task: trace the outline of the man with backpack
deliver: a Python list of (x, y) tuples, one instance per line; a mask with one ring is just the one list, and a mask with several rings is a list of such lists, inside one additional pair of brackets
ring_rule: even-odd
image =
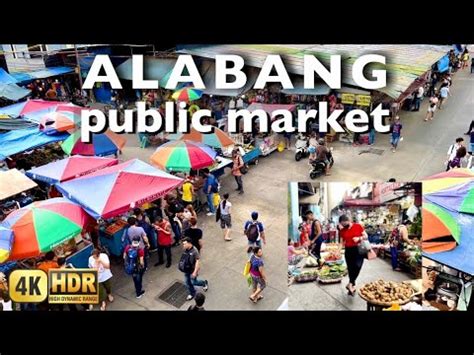
[(127, 274), (132, 276), (134, 283), (136, 294), (136, 298), (139, 299), (142, 297), (145, 292), (142, 287), (142, 283), (143, 275), (145, 271), (145, 254), (144, 249), (140, 248), (140, 236), (134, 236), (131, 244), (126, 246), (123, 256), (125, 263), (125, 271)]
[(189, 293), (186, 299), (188, 301), (192, 300), (196, 295), (196, 291), (194, 286), (202, 287), (205, 292), (208, 290), (209, 284), (207, 280), (201, 280), (197, 278), (200, 268), (200, 256), (197, 248), (193, 246), (191, 238), (184, 238), (182, 243), (183, 247), (183, 253), (179, 262), (178, 267), (180, 271), (184, 273), (185, 279), (185, 283), (188, 289)]
[(144, 229), (138, 225), (138, 220), (134, 217), (129, 217), (127, 221), (128, 223), (128, 228), (126, 231), (126, 236), (128, 237), (128, 241), (126, 237), (125, 244), (126, 242), (125, 248), (127, 244), (131, 244), (134, 238), (138, 236), (139, 242), (139, 248), (144, 251), (145, 269), (147, 268), (147, 263), (148, 251), (150, 247), (149, 241), (146, 233)]
[(203, 168), (203, 173), (206, 179), (205, 180), (203, 188), (203, 192), (206, 194), (208, 207), (209, 211), (206, 216), (210, 216), (215, 215), (215, 210), (214, 203), (213, 199), (214, 193), (217, 193), (219, 189), (218, 186), (219, 184), (217, 179), (214, 175), (210, 173), (209, 169), (205, 168), (204, 170)]
[(258, 221), (259, 213), (255, 211), (251, 213), (251, 219), (246, 222), (244, 226), (244, 233), (248, 240), (248, 249), (255, 247), (255, 246), (262, 247), (262, 240), (264, 245), (266, 243), (265, 232), (264, 227), (262, 222)]

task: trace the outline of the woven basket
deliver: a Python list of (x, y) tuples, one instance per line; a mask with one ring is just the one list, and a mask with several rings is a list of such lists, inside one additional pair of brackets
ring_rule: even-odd
[(383, 302), (371, 300), (367, 299), (366, 297), (362, 295), (360, 289), (358, 291), (359, 296), (367, 302), (371, 304), (384, 307), (388, 307), (392, 306), (393, 303), (397, 303), (400, 305), (404, 305), (411, 301), (411, 300), (414, 295), (414, 291), (413, 291), (411, 296), (407, 299), (401, 302)]
[(319, 283), (324, 284), (331, 284), (340, 283), (342, 281), (343, 277), (340, 277), (336, 279), (318, 279)]

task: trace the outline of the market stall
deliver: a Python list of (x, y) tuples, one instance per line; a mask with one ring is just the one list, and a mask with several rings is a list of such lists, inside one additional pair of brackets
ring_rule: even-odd
[[(183, 181), (182, 179), (157, 169), (137, 159), (135, 159), (114, 166), (108, 167), (90, 174), (65, 182), (57, 184), (57, 188), (63, 195), (79, 204), (94, 218), (102, 221), (99, 230), (101, 243), (106, 246), (113, 255), (119, 256), (122, 245), (121, 239), (125, 225), (125, 219), (124, 215), (134, 208), (149, 202), (155, 201), (181, 185)], [(95, 186), (102, 186), (93, 194), (89, 193)], [(132, 190), (128, 188), (134, 186)]]
[(11, 169), (5, 172), (0, 171), (0, 201), (5, 200), (20, 193), (31, 189), (37, 186), (35, 182), (20, 172), (16, 169)]

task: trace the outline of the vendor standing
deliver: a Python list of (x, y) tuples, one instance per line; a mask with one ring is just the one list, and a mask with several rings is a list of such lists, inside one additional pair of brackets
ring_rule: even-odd
[(345, 249), (345, 258), (348, 270), (349, 278), (349, 282), (346, 286), (349, 295), (354, 296), (356, 291), (356, 280), (359, 274), (363, 264), (364, 257), (359, 254), (358, 246), (361, 242), (363, 240), (368, 238), (367, 234), (362, 226), (357, 223), (352, 223), (347, 215), (341, 215), (339, 219), (339, 234)]
[(312, 255), (317, 258), (318, 264), (321, 264), (321, 247), (324, 239), (323, 238), (322, 227), (320, 221), (314, 217), (313, 211), (308, 210), (305, 214), (307, 220), (311, 225), (311, 231), (309, 237), (310, 241), (309, 250)]
[(388, 241), (390, 245), (391, 257), (392, 269), (395, 271), (402, 271), (399, 267), (398, 259), (399, 251), (403, 249), (403, 244), (412, 244), (408, 237), (408, 230), (407, 226), (411, 224), (411, 221), (405, 219), (400, 225), (393, 229)]
[(239, 194), (243, 194), (244, 192), (242, 178), (242, 174), (241, 170), (244, 166), (244, 162), (242, 157), (238, 149), (235, 149), (232, 153), (232, 162), (233, 160), (232, 174), (234, 177), (236, 181), (237, 185), (237, 189), (235, 190), (239, 192)]

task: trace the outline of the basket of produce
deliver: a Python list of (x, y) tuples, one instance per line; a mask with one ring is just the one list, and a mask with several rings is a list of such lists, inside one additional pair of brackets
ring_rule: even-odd
[(379, 280), (377, 281), (366, 284), (362, 287), (358, 291), (361, 298), (372, 304), (385, 307), (390, 307), (395, 303), (399, 305), (403, 305), (409, 302), (416, 292), (410, 284), (404, 283), (400, 283), (389, 281)]
[(294, 281), (298, 283), (308, 282), (312, 282), (317, 280), (318, 278), (318, 274), (317, 270), (306, 270), (308, 271), (303, 271), (300, 273), (294, 276)]
[(319, 276), (318, 281), (323, 284), (328, 284), (341, 282), (347, 271), (347, 269), (346, 265), (333, 265), (331, 266), (324, 266), (319, 272)]

